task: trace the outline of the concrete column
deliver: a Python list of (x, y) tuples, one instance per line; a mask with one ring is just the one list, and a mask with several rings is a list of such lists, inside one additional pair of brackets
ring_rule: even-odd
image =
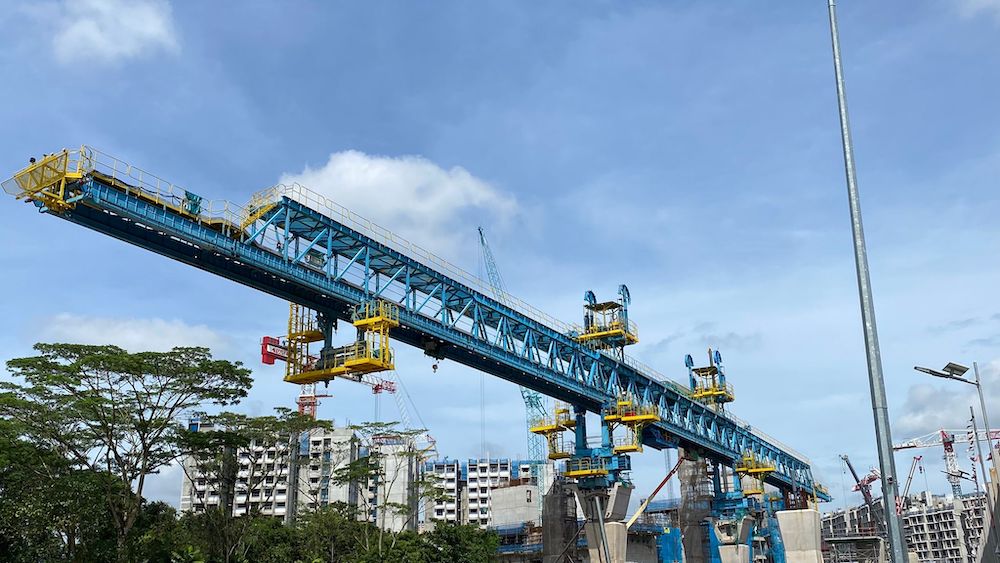
[(821, 548), (821, 523), (819, 511), (812, 509), (778, 511), (777, 516), (780, 532), (785, 549), (786, 563), (823, 563)]
[[(617, 483), (609, 489), (586, 490), (570, 485), (575, 492), (583, 510), (586, 521), (584, 528), (587, 542), (589, 561), (593, 563), (624, 563), (626, 559), (627, 543), (627, 530), (623, 522), (632, 489)], [(607, 542), (607, 556), (602, 538)]]
[(605, 532), (612, 559), (611, 563), (625, 563), (626, 558), (628, 538), (627, 529), (624, 522), (608, 522), (605, 526)]
[(542, 532), (543, 536), (543, 563), (560, 563), (568, 560), (567, 555), (575, 560), (578, 555), (576, 546), (577, 538), (576, 534), (577, 530), (576, 500), (572, 492), (566, 489), (561, 481), (554, 481), (548, 492), (543, 498)]
[(748, 545), (723, 545), (718, 547), (721, 563), (750, 563), (750, 549)]
[[(712, 483), (707, 473), (704, 460), (682, 462), (678, 475), (680, 486), (681, 501), (678, 517), (685, 561), (687, 563), (706, 563), (708, 559), (705, 551), (706, 539), (702, 523), (710, 516), (710, 504), (712, 492)], [(683, 457), (684, 451), (679, 449), (678, 455)]]

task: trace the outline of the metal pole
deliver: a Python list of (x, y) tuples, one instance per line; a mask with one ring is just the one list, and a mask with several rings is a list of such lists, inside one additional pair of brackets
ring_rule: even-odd
[(895, 501), (898, 495), (898, 483), (896, 475), (888, 413), (866, 251), (850, 130), (834, 0), (828, 0), (828, 6), (842, 139), (855, 254), (855, 258), (871, 396), (882, 481), (883, 501), (891, 558), (894, 563), (903, 563), (907, 561), (906, 546), (901, 519), (895, 512)]
[[(986, 501), (988, 505), (988, 514), (991, 521), (995, 539), (994, 554), (1000, 554), (1000, 523), (995, 519), (996, 496), (987, 475), (983, 461), (980, 443), (977, 437), (976, 443), (983, 473), (982, 481), (986, 492)], [(991, 436), (987, 410), (982, 389), (979, 370), (977, 362), (972, 362), (976, 379), (976, 385), (981, 405), (984, 421), (986, 440), (990, 450), (994, 475), (1000, 475), (997, 471), (997, 453), (993, 446), (993, 441)], [(988, 543), (988, 537), (982, 541), (984, 548)], [(975, 432), (975, 421), (973, 415), (973, 424)], [(978, 436), (977, 432), (974, 437)]]
[[(998, 533), (998, 525), (1000, 525), (996, 520), (994, 512), (995, 506), (990, 490), (985, 477), (986, 472), (984, 459), (982, 453), (981, 442), (978, 438), (978, 432), (974, 414), (974, 409), (970, 405), (970, 416), (973, 432), (973, 439), (975, 442), (980, 464), (980, 469), (984, 475), (983, 480), (987, 491), (985, 501), (987, 504), (986, 514), (990, 521), (994, 533), (994, 537), (1000, 541), (1000, 533)], [(988, 533), (979, 541), (985, 551), (985, 545), (988, 545)], [(998, 553), (995, 547), (995, 553)]]
[[(973, 362), (973, 366), (976, 379), (976, 384), (981, 406), (984, 422), (987, 443), (991, 454), (993, 470), (995, 476), (1000, 476), (1000, 471), (997, 467), (997, 449), (994, 447), (991, 432), (991, 428), (988, 417), (988, 414), (981, 384), (978, 362)], [(984, 476), (984, 483), (987, 477)]]

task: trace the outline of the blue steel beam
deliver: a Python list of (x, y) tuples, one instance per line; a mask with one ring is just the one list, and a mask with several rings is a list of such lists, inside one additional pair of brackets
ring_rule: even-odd
[(573, 337), (487, 295), (411, 257), (289, 197), (280, 197), (272, 208), (244, 230), (232, 224), (220, 225), (184, 212), (103, 175), (87, 174), (67, 191), (79, 200), (76, 207), (57, 216), (279, 297), (346, 320), (352, 307), (375, 296), (400, 304), (400, 327), (393, 330), (392, 338), (420, 348), (435, 357), (447, 358), (597, 413), (623, 391), (659, 407), (662, 420), (645, 429), (646, 445), (663, 448), (678, 445), (729, 465), (749, 451), (777, 467), (767, 481), (785, 491), (799, 491), (828, 501), (826, 490), (816, 489), (808, 461), (731, 417), (690, 399), (678, 384), (658, 379), (628, 364), (578, 343)]

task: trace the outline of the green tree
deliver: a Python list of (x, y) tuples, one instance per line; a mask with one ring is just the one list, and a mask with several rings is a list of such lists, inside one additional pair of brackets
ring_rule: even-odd
[[(204, 484), (204, 489), (193, 496), (191, 504), (205, 513), (198, 522), (208, 534), (207, 553), (226, 562), (245, 559), (253, 546), (251, 531), (262, 530), (258, 517), (261, 510), (271, 505), (278, 489), (293, 486), (284, 475), (296, 475), (295, 463), (299, 436), (311, 430), (330, 427), (330, 422), (317, 420), (285, 408), (278, 408), (273, 416), (251, 417), (235, 413), (225, 413), (203, 418), (203, 422), (211, 424), (211, 430), (192, 431), (184, 430), (179, 434), (179, 442), (188, 455), (181, 467), (190, 481)], [(237, 518), (233, 517), (236, 499), (241, 498), (247, 515)], [(219, 508), (209, 506), (205, 500), (213, 492), (220, 498)]]
[(438, 522), (433, 530), (423, 535), (425, 544), (426, 562), (431, 563), (444, 563), (456, 561), (462, 561), (468, 563), (489, 563), (497, 560), (497, 552), (499, 545), (499, 538), (494, 531), (483, 530), (473, 525), (455, 525), (442, 522)]
[(36, 356), (7, 361), (8, 370), (25, 384), (0, 383), (0, 417), (20, 424), (19, 431), (29, 440), (62, 455), (73, 468), (90, 470), (94, 475), (111, 475), (116, 478), (99, 484), (115, 531), (118, 560), (128, 559), (127, 540), (140, 514), (146, 477), (174, 461), (183, 453), (177, 439), (180, 428), (178, 417), (187, 411), (211, 404), (226, 405), (238, 402), (252, 383), (250, 372), (237, 363), (214, 359), (206, 348), (175, 348), (168, 352), (129, 353), (119, 347), (67, 344), (35, 344)]
[(114, 486), (114, 476), (76, 469), (58, 452), (35, 444), (23, 439), (24, 427), (0, 418), (0, 553), (8, 561), (79, 561), (115, 558), (115, 533), (104, 504), (104, 486)]
[[(399, 429), (396, 422), (370, 422), (351, 427), (366, 454), (334, 472), (331, 482), (342, 485), (354, 483), (366, 484), (363, 490), (374, 489), (373, 496), (361, 495), (361, 520), (374, 525), (364, 527), (356, 539), (359, 553), (372, 560), (385, 560), (394, 552), (403, 532), (415, 529), (418, 516), (427, 505), (446, 498), (437, 476), (418, 470), (428, 450), (418, 445), (426, 430)], [(410, 502), (401, 503), (396, 499), (406, 499)]]
[(294, 525), (298, 531), (299, 552), (305, 561), (317, 560), (329, 563), (346, 563), (356, 561), (356, 553), (364, 535), (371, 532), (372, 523), (358, 521), (358, 512), (356, 508), (342, 503), (337, 503), (302, 514)]

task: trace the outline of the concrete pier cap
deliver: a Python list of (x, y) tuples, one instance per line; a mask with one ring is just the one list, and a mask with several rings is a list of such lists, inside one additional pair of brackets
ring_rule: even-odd
[(780, 533), (785, 550), (786, 563), (823, 563), (821, 548), (821, 523), (819, 511), (814, 509), (782, 510), (776, 513)]

